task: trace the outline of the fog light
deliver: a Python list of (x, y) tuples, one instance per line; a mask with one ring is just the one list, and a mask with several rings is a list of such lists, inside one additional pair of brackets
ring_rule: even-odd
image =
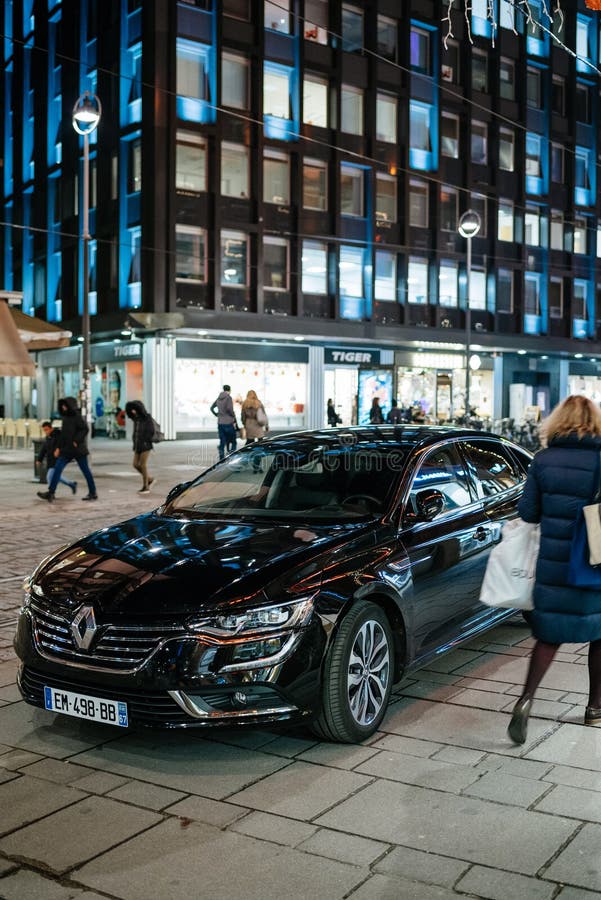
[(240, 691), (236, 691), (233, 695), (233, 702), (239, 706), (246, 706), (247, 702), (247, 697), (245, 693)]

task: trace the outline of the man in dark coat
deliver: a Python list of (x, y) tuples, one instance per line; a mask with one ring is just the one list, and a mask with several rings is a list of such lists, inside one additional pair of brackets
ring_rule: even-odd
[(589, 697), (585, 715), (585, 725), (601, 725), (601, 591), (572, 586), (569, 581), (570, 557), (575, 523), (582, 508), (593, 501), (601, 485), (601, 410), (584, 396), (570, 396), (556, 408), (542, 426), (543, 437), (548, 445), (535, 456), (530, 466), (524, 491), (518, 505), (518, 513), (525, 522), (540, 523), (540, 545), (536, 569), (531, 622), (535, 643), (523, 692), (514, 709), (508, 732), (514, 742), (520, 744), (526, 741), (527, 722), (535, 692), (562, 643), (588, 643)]
[[(36, 460), (41, 464), (46, 460), (46, 466), (47, 470), (46, 481), (50, 485), (56, 463), (55, 450), (59, 449), (60, 429), (53, 427), (50, 421), (46, 421), (42, 423), (42, 431), (44, 432), (45, 438)], [(77, 490), (77, 482), (69, 480), (61, 476), (58, 482), (69, 486), (74, 495)]]
[(47, 492), (38, 492), (38, 497), (53, 503), (55, 492), (65, 466), (75, 460), (86, 479), (89, 494), (81, 499), (88, 501), (98, 500), (94, 479), (87, 460), (88, 452), (87, 439), (88, 427), (77, 406), (77, 401), (73, 396), (59, 399), (58, 408), (62, 421), (58, 446), (54, 452), (56, 462), (53, 475)]
[(218, 449), (220, 460), (224, 459), (226, 450), (229, 453), (235, 451), (237, 447), (237, 442), (236, 438), (238, 430), (238, 425), (231, 396), (231, 389), (229, 385), (225, 384), (222, 390), (209, 409), (217, 418), (219, 442)]
[(154, 435), (155, 426), (152, 418), (141, 401), (131, 401), (126, 403), (125, 411), (128, 418), (134, 422), (133, 433), (133, 466), (142, 476), (143, 483), (141, 488), (138, 492), (142, 494), (148, 494), (155, 478), (149, 477), (147, 467), (149, 455), (153, 448), (152, 439)]

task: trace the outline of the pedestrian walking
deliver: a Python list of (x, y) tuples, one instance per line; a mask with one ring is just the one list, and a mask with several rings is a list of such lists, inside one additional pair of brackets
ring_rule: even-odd
[(52, 478), (46, 492), (38, 492), (38, 497), (53, 503), (56, 489), (64, 469), (71, 461), (76, 461), (86, 480), (88, 488), (88, 494), (81, 500), (88, 501), (94, 501), (98, 499), (94, 479), (87, 460), (88, 455), (87, 436), (89, 429), (78, 408), (76, 398), (72, 397), (58, 399), (58, 410), (62, 420), (62, 424), (58, 441), (58, 447), (53, 451), (56, 461)]
[(246, 445), (261, 439), (269, 429), (268, 418), (264, 407), (254, 390), (249, 390), (245, 399), (242, 405), (241, 414), (241, 420), (246, 432)]
[(396, 398), (392, 400), (391, 408), (387, 416), (387, 422), (394, 425), (401, 424), (403, 421), (403, 410), (398, 407)]
[[(50, 421), (46, 421), (42, 423), (42, 430), (45, 436), (45, 439), (36, 460), (41, 464), (46, 460), (47, 473), (46, 476), (46, 481), (49, 486), (53, 477), (56, 460), (55, 452), (59, 447), (60, 429), (53, 427)], [(77, 482), (69, 480), (61, 476), (59, 482), (69, 487), (74, 495), (77, 490)]]
[(535, 639), (523, 692), (515, 705), (508, 729), (509, 736), (518, 745), (526, 741), (528, 718), (536, 691), (562, 642), (588, 644), (589, 695), (584, 724), (601, 726), (601, 590), (573, 587), (568, 581), (572, 537), (576, 520), (582, 508), (594, 498), (600, 486), (601, 438), (601, 410), (585, 396), (570, 396), (554, 409), (541, 428), (544, 449), (537, 453), (530, 466), (524, 491), (518, 505), (518, 513), (525, 522), (540, 523), (540, 545), (533, 592), (532, 631)]
[(217, 417), (218, 432), (219, 440), (218, 451), (220, 460), (224, 459), (226, 449), (228, 453), (235, 451), (237, 447), (237, 439), (238, 425), (230, 393), (231, 389), (229, 385), (225, 384), (222, 390), (210, 408), (211, 412)]
[(153, 448), (153, 439), (155, 428), (154, 420), (141, 401), (131, 401), (126, 403), (125, 411), (127, 416), (134, 423), (133, 430), (133, 466), (142, 476), (142, 486), (138, 493), (143, 494), (148, 494), (155, 479), (148, 474), (148, 463), (149, 455)]
[(380, 406), (380, 402), (378, 397), (374, 397), (372, 401), (372, 405), (370, 409), (369, 416), (370, 424), (384, 424), (384, 414), (382, 409)]
[(333, 401), (330, 397), (327, 401), (326, 413), (328, 425), (332, 427), (336, 427), (337, 425), (342, 423), (342, 419), (337, 413)]

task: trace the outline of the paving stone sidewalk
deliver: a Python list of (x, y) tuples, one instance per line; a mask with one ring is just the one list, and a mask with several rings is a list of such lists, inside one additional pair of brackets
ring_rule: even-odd
[(444, 900), (464, 896), (494, 900), (584, 900), (601, 896), (601, 730), (582, 725), (587, 686), (586, 647), (566, 644), (544, 682), (532, 718), (527, 745), (517, 748), (505, 737), (509, 713), (523, 681), (531, 639), (524, 623), (518, 618), (444, 656), (395, 687), (393, 701), (379, 733), (363, 745), (345, 746), (317, 742), (308, 731), (243, 729), (177, 733), (120, 732), (35, 710), (20, 701), (15, 685), (16, 662), (11, 645), (22, 579), (46, 553), (82, 534), (155, 506), (173, 484), (187, 480), (215, 458), (215, 442), (163, 443), (152, 456), (158, 484), (151, 496), (137, 496), (138, 476), (131, 468), (131, 449), (125, 442), (96, 440), (91, 458), (101, 500), (88, 505), (62, 487), (53, 506), (35, 499), (30, 450), (0, 450), (0, 810), (0, 899), (5, 900), (177, 900), (196, 896), (213, 900), (313, 900)]

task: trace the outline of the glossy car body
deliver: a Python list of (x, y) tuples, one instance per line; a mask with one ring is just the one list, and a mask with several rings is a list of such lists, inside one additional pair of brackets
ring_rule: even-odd
[[(325, 696), (336, 673), (352, 707), (354, 683), (370, 678), (367, 665), (352, 669), (356, 654), (373, 636), (389, 635), (386, 663), (387, 683), (512, 614), (483, 607), (477, 599), (489, 551), (500, 538), (502, 521), (514, 517), (530, 457), (524, 450), (493, 435), (458, 429), (402, 426), (323, 430), (274, 438), (240, 450), (188, 484), (174, 489), (163, 507), (89, 535), (43, 562), (30, 579), (14, 642), (22, 663), (18, 682), (25, 700), (43, 708), (45, 686), (128, 703), (130, 725), (178, 726), (270, 722), (324, 717)], [(331, 727), (326, 736), (344, 740), (357, 739), (374, 731), (385, 710), (367, 714), (365, 706), (346, 717), (349, 727)]]

